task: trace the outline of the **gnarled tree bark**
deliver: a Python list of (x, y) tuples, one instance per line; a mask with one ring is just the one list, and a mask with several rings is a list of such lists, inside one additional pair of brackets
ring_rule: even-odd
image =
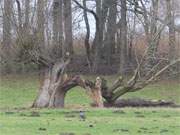
[(160, 75), (170, 67), (180, 62), (180, 58), (176, 60), (163, 67), (159, 70), (157, 71), (155, 67), (151, 72), (152, 73), (146, 73), (151, 76), (146, 76), (146, 78), (140, 78), (139, 75), (140, 70), (142, 63), (139, 64), (134, 74), (130, 80), (128, 81), (124, 81), (122, 77), (120, 77), (116, 80), (112, 86), (108, 86), (106, 80), (102, 78), (98, 77), (96, 78), (95, 82), (93, 82), (89, 80), (85, 80), (79, 76), (70, 76), (70, 77), (64, 72), (65, 68), (69, 62), (69, 61), (56, 62), (50, 69), (50, 67), (45, 70), (44, 76), (44, 80), (40, 89), (39, 88), (39, 93), (35, 101), (34, 102), (32, 107), (48, 107), (63, 108), (64, 106), (64, 102), (66, 94), (70, 89), (74, 87), (79, 86), (85, 89), (90, 92), (90, 96), (91, 96), (94, 102), (95, 106), (102, 108), (104, 106), (103, 102), (103, 98), (104, 98), (106, 103), (109, 104), (113, 105), (121, 96), (129, 92), (135, 92), (140, 90), (157, 79)]
[(67, 66), (71, 59), (67, 59), (66, 61), (62, 59), (61, 61), (55, 60), (52, 59), (47, 56), (46, 57), (42, 55), (37, 55), (37, 53), (30, 53), (32, 60), (38, 64), (46, 68), (44, 71), (43, 81), (42, 85), (39, 90), (39, 93), (37, 97), (34, 102), (32, 107), (49, 107), (62, 108), (64, 107), (64, 103), (65, 97), (67, 93), (70, 89), (74, 87), (79, 86), (85, 89), (91, 93), (92, 94), (90, 94), (94, 102), (97, 107), (103, 107), (103, 98), (105, 99), (106, 103), (111, 104), (113, 104), (123, 95), (130, 92), (135, 92), (142, 89), (151, 83), (157, 80), (159, 76), (172, 66), (180, 62), (180, 58), (173, 61), (168, 64), (167, 62), (165, 66), (163, 66), (160, 64), (154, 65), (154, 67), (148, 72), (144, 76), (140, 76), (142, 71), (143, 66), (145, 61), (144, 62), (146, 54), (141, 59), (140, 61), (137, 61), (138, 65), (135, 71), (133, 76), (127, 81), (126, 81), (122, 79), (124, 78), (120, 77), (116, 80), (112, 86), (108, 86), (106, 80), (102, 78), (98, 77), (97, 77), (95, 81), (86, 80), (82, 78), (79, 76), (68, 76), (65, 71), (65, 70)]
[(63, 62), (56, 62), (52, 67), (48, 67), (44, 72), (43, 81), (42, 85), (39, 90), (39, 93), (33, 104), (33, 107), (56, 107), (60, 108), (64, 107), (64, 101), (66, 93), (72, 88), (80, 84), (81, 82), (80, 77), (78, 76), (73, 76), (69, 77), (66, 73), (64, 73), (65, 68), (68, 63), (68, 60), (67, 62), (61, 61)]

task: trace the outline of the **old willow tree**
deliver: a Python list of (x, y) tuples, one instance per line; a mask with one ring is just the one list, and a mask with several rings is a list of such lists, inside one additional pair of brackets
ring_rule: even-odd
[(68, 57), (61, 59), (50, 58), (49, 56), (33, 52), (31, 53), (30, 53), (32, 60), (43, 67), (42, 81), (41, 84), (38, 95), (33, 104), (33, 107), (56, 107), (60, 108), (64, 107), (64, 103), (65, 97), (68, 91), (72, 88), (78, 86), (79, 86), (90, 92), (93, 99), (93, 100), (98, 107), (103, 107), (103, 99), (104, 97), (106, 103), (109, 104), (113, 105), (121, 96), (129, 92), (135, 92), (140, 90), (149, 84), (158, 79), (160, 75), (170, 67), (180, 62), (180, 59), (175, 60), (170, 63), (165, 63), (166, 65), (162, 67), (161, 67), (159, 63), (153, 67), (151, 71), (147, 72), (144, 76), (140, 76), (140, 75), (142, 71), (142, 66), (144, 63), (145, 57), (142, 58), (138, 64), (133, 76), (127, 81), (124, 80), (123, 77), (119, 77), (113, 84), (112, 86), (108, 86), (106, 80), (102, 78), (98, 77), (97, 77), (95, 81), (86, 80), (79, 76), (75, 75), (67, 75), (66, 70), (66, 68), (70, 60)]
[[(141, 59), (137, 59), (137, 66), (132, 76), (129, 80), (125, 80), (121, 75), (111, 86), (108, 86), (107, 80), (98, 76), (95, 81), (84, 79), (78, 75), (67, 75), (66, 68), (71, 61), (72, 53), (72, 49), (64, 49), (67, 51), (63, 57), (59, 57), (57, 53), (49, 53), (48, 49), (41, 46), (41, 48), (35, 48), (28, 51), (29, 57), (34, 63), (38, 64), (43, 72), (40, 77), (41, 77), (41, 83), (38, 94), (35, 100), (34, 99), (33, 107), (54, 107), (63, 108), (66, 94), (70, 90), (74, 87), (79, 86), (83, 88), (90, 93), (93, 100), (98, 107), (103, 107), (103, 100), (108, 104), (113, 104), (123, 95), (130, 92), (135, 92), (141, 90), (149, 84), (157, 80), (160, 76), (163, 73), (170, 67), (180, 62), (180, 59), (177, 59), (170, 62), (164, 61), (166, 62), (161, 61), (153, 65), (150, 71), (144, 73), (143, 68), (144, 65), (147, 61), (148, 47)], [(101, 36), (99, 32), (101, 31), (102, 26), (100, 27), (98, 15), (93, 11), (84, 7), (85, 3), (81, 4), (74, 0), (77, 5), (81, 8), (88, 12), (93, 14), (97, 22), (96, 23), (97, 35), (97, 42)], [(73, 31), (68, 27), (72, 27), (72, 22), (66, 22), (65, 37), (68, 41), (68, 35), (70, 36), (70, 39), (67, 46), (71, 48), (71, 34), (67, 34)], [(69, 9), (70, 11), (66, 11), (65, 16), (68, 17), (68, 13), (71, 16), (71, 12), (70, 6), (71, 2), (66, 2), (68, 3), (64, 3), (64, 9)], [(42, 10), (38, 10), (39, 14), (38, 24), (41, 26), (42, 21), (44, 17), (43, 18)], [(54, 1), (56, 5), (54, 5), (54, 17), (57, 16), (56, 8), (58, 7), (57, 1)], [(56, 18), (54, 18), (54, 29), (58, 24)], [(41, 32), (38, 36), (42, 36), (43, 31), (43, 27), (39, 27)], [(57, 32), (55, 32), (53, 40), (57, 40)], [(41, 4), (43, 4), (41, 0), (39, 0), (39, 7), (43, 8)], [(44, 37), (39, 39), (42, 39), (39, 44), (43, 44)], [(64, 19), (66, 21), (71, 21), (71, 17), (69, 18)], [(56, 48), (56, 45), (52, 46)], [(51, 49), (53, 50), (57, 48)]]

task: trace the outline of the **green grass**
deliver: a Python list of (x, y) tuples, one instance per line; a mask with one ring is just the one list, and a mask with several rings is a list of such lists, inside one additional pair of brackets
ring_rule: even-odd
[[(18, 75), (16, 76), (11, 76), (1, 77), (0, 84), (0, 109), (5, 108), (11, 108), (24, 107), (31, 106), (32, 103), (36, 96), (38, 88), (39, 87), (37, 75), (31, 75), (23, 76)], [(172, 101), (178, 104), (180, 104), (180, 83), (176, 82), (170, 82), (165, 81), (167, 82), (163, 82), (149, 86), (140, 91), (133, 93), (129, 93), (121, 97), (124, 98), (141, 98), (157, 100), (165, 100)], [(90, 100), (84, 90), (78, 87), (75, 88), (68, 92), (66, 99), (66, 107), (70, 108), (75, 105), (76, 106), (80, 106), (89, 107)], [(109, 76), (111, 77), (106, 77), (109, 81), (111, 84), (115, 78), (116, 77)], [(94, 78), (91, 75), (90, 79)]]
[[(85, 113), (87, 118), (85, 121), (80, 121), (78, 112), (73, 110), (23, 110), (19, 110), (7, 112), (1, 112), (0, 125), (0, 130), (2, 135), (61, 135), (65, 135), (65, 133), (73, 133), (76, 135), (117, 135), (121, 134), (126, 135), (144, 135), (148, 134), (159, 135), (180, 135), (180, 109), (152, 109), (154, 108), (148, 109), (137, 109), (127, 108), (125, 109), (105, 109), (99, 110), (91, 109), (87, 109)], [(33, 115), (34, 111), (38, 112), (39, 116)]]
[[(11, 76), (1, 77), (0, 86), (0, 135), (5, 135), (68, 135), (68, 133), (73, 133), (76, 135), (150, 135), (148, 134), (157, 135), (180, 135), (180, 108), (125, 108), (117, 109), (113, 108), (105, 109), (94, 109), (89, 106), (91, 100), (83, 90), (78, 87), (68, 92), (66, 99), (66, 109), (33, 109), (29, 108), (36, 96), (38, 87), (39, 87), (38, 80), (36, 75), (24, 76), (20, 76)], [(125, 95), (121, 98), (134, 98), (157, 99), (155, 100), (161, 99), (173, 101), (178, 104), (180, 104), (180, 85), (176, 82), (163, 82), (156, 84), (152, 85), (138, 92)], [(86, 121), (80, 121), (78, 112), (80, 109), (86, 111), (86, 115), (87, 117)], [(107, 77), (111, 84), (115, 77)], [(37, 116), (33, 114), (38, 114)]]
[(177, 83), (173, 82), (162, 82), (160, 83), (151, 85), (147, 87), (142, 90), (137, 92), (131, 93), (126, 94), (124, 97), (129, 98), (134, 98), (138, 97), (136, 98), (154, 99), (162, 100), (171, 101), (175, 102), (176, 104), (180, 104), (180, 83), (176, 82)]

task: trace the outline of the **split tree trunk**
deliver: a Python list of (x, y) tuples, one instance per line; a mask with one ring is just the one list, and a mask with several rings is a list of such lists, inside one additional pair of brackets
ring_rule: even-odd
[(79, 76), (68, 77), (67, 74), (63, 73), (65, 66), (65, 64), (63, 63), (57, 63), (51, 68), (49, 68), (45, 70), (43, 77), (43, 81), (41, 86), (39, 90), (39, 93), (36, 99), (33, 104), (33, 107), (50, 107), (63, 108), (64, 106), (64, 101), (67, 91), (76, 86), (80, 83), (80, 79)]
[(79, 86), (89, 91), (94, 105), (101, 108), (103, 107), (103, 99), (101, 91), (101, 80), (97, 78), (95, 83), (89, 82), (92, 84), (90, 84), (78, 76), (76, 76), (68, 77), (67, 74), (65, 74), (57, 75), (60, 73), (56, 66), (53, 67), (55, 68), (50, 69), (46, 69), (44, 73), (43, 80), (43, 81), (39, 90), (39, 91), (38, 95), (33, 104), (32, 107), (43, 108), (47, 107), (58, 108), (63, 108), (66, 94), (70, 89), (74, 87)]
[(87, 90), (91, 93), (91, 96), (97, 108), (98, 107), (103, 107), (103, 98), (104, 98), (107, 104), (113, 104), (123, 95), (129, 92), (135, 92), (140, 90), (155, 80), (165, 71), (170, 67), (180, 62), (180, 59), (177, 59), (159, 70), (159, 71), (156, 72), (152, 70), (153, 73), (151, 77), (146, 78), (142, 81), (141, 82), (142, 78), (139, 78), (140, 66), (138, 66), (134, 74), (130, 80), (126, 82), (124, 81), (122, 77), (118, 78), (114, 83), (113, 85), (109, 87), (106, 80), (102, 78), (98, 77), (96, 78), (95, 82), (94, 82), (87, 80), (82, 79), (80, 76), (67, 76), (67, 75), (64, 71), (69, 61), (65, 62), (57, 62), (45, 70), (42, 85), (39, 90), (39, 94), (34, 102), (32, 107), (36, 107), (40, 108), (44, 107), (48, 107), (63, 108), (66, 94), (70, 89), (74, 87), (79, 86)]
[(43, 108), (48, 107), (59, 108), (63, 108), (66, 94), (70, 89), (74, 87), (79, 86), (87, 90), (91, 93), (90, 95), (92, 98), (96, 107), (103, 107), (103, 100), (101, 90), (102, 86), (101, 83), (101, 79), (99, 78), (96, 79), (95, 83), (83, 79), (78, 76), (70, 76), (70, 77), (65, 73), (64, 72), (65, 68), (68, 63), (66, 62), (67, 63), (62, 62), (64, 63), (56, 63), (52, 68), (48, 68), (44, 71), (43, 78), (39, 91), (38, 95), (33, 104), (32, 107)]

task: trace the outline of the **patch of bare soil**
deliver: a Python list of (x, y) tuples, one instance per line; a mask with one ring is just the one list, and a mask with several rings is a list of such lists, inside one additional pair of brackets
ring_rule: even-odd
[(180, 107), (180, 105), (175, 104), (174, 102), (161, 100), (152, 100), (136, 99), (120, 99), (114, 104), (110, 104), (104, 103), (105, 107), (171, 107), (176, 108)]

